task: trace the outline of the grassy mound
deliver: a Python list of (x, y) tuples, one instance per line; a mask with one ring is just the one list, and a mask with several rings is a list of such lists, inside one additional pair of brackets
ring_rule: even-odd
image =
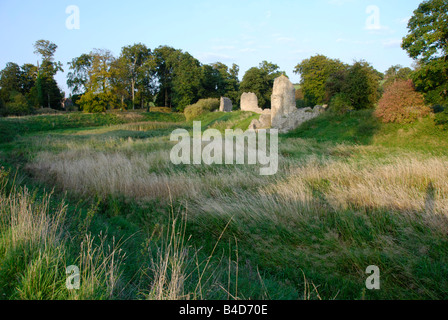
[[(64, 290), (65, 276), (62, 266), (95, 263), (91, 273), (82, 274), (82, 281), (90, 283), (78, 298), (188, 299), (444, 299), (448, 290), (448, 217), (448, 163), (447, 132), (439, 128), (431, 117), (406, 125), (380, 123), (368, 110), (337, 116), (325, 114), (304, 124), (294, 131), (279, 137), (279, 172), (273, 176), (260, 176), (257, 167), (246, 165), (228, 166), (206, 165), (176, 166), (170, 162), (170, 133), (179, 126), (191, 130), (191, 123), (172, 115), (144, 114), (146, 120), (130, 115), (127, 123), (94, 127), (75, 127), (61, 123), (57, 130), (46, 124), (27, 131), (28, 121), (43, 121), (39, 119), (25, 119), (23, 128), (17, 123), (18, 138), (13, 143), (0, 145), (2, 163), (21, 166), (14, 183), (37, 191), (8, 187), (0, 188), (1, 241), (0, 248), (1, 292), (9, 299), (44, 297), (52, 299), (72, 297)], [(212, 112), (197, 116), (203, 128), (228, 129), (245, 129), (257, 115), (243, 112), (224, 113)], [(371, 265), (379, 266), (381, 273), (381, 291), (366, 290), (366, 268)], [(49, 201), (44, 189), (54, 189), (54, 201)], [(43, 237), (34, 227), (48, 229)], [(90, 262), (85, 257), (97, 257)], [(115, 269), (109, 263), (113, 257)]]

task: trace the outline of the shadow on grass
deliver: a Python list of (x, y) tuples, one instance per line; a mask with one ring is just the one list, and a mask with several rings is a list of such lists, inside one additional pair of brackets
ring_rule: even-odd
[(314, 139), (319, 142), (350, 143), (364, 145), (368, 145), (372, 143), (374, 135), (378, 132), (381, 126), (381, 122), (375, 116), (372, 109), (352, 112), (344, 115), (339, 115), (328, 113), (322, 115), (303, 124), (295, 130), (283, 136), (286, 138), (293, 138)]

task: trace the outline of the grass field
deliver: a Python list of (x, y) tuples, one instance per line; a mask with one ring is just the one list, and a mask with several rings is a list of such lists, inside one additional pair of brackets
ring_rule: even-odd
[[(233, 166), (174, 166), (170, 160), (170, 133), (177, 128), (190, 129), (192, 125), (179, 114), (142, 113), (91, 115), (78, 114), (0, 119), (0, 265), (0, 298), (12, 299), (447, 299), (448, 292), (448, 133), (435, 125), (432, 116), (408, 125), (382, 124), (367, 110), (340, 116), (325, 114), (279, 138), (279, 172), (273, 176), (260, 176), (256, 166), (239, 165)], [(227, 114), (217, 112), (201, 116), (202, 126), (223, 130), (230, 128), (246, 129), (256, 115), (242, 112)], [(77, 265), (82, 273), (80, 290), (66, 290), (65, 267)], [(366, 270), (372, 264), (381, 269), (381, 290), (366, 290)]]

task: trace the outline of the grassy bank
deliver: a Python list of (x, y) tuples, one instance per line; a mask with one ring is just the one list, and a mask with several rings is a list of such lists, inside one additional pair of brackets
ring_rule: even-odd
[[(188, 129), (192, 126), (173, 115), (146, 115), (133, 121), (93, 126), (87, 121), (77, 127), (61, 124), (56, 131), (43, 125), (32, 134), (28, 129), (17, 129), (18, 134), (0, 145), (0, 160), (7, 166), (20, 168), (12, 188), (10, 176), (2, 189), (2, 246), (0, 252), (0, 268), (8, 282), (3, 293), (7, 299), (27, 298), (40, 291), (48, 298), (181, 299), (443, 299), (448, 296), (448, 218), (448, 175), (447, 132), (439, 129), (430, 116), (416, 123), (402, 126), (379, 123), (370, 112), (362, 111), (342, 116), (324, 115), (305, 124), (295, 131), (280, 137), (279, 172), (274, 176), (262, 177), (254, 166), (175, 166), (170, 162), (169, 153), (173, 145), (169, 140), (170, 132), (179, 126)], [(24, 199), (24, 207), (39, 212), (39, 221), (47, 221), (49, 239), (38, 238), (25, 246), (10, 242), (12, 231), (28, 235), (28, 227), (17, 227), (8, 216), (36, 216), (21, 210), (15, 213), (14, 199)], [(245, 129), (256, 115), (238, 112), (232, 114), (212, 113), (201, 116), (203, 126), (221, 130), (241, 128)], [(89, 265), (81, 271), (85, 289), (74, 293), (65, 289), (65, 265)], [(366, 267), (377, 264), (381, 271), (381, 291), (365, 290)], [(12, 120), (0, 119), (0, 126)], [(40, 252), (45, 256), (27, 253), (21, 252)], [(51, 199), (46, 191), (54, 189)], [(33, 270), (49, 277), (41, 278)], [(83, 261), (94, 255), (94, 261)]]

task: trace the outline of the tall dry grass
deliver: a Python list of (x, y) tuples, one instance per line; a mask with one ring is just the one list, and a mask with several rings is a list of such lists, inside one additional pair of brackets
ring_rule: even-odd
[(109, 195), (119, 195), (139, 200), (157, 199), (167, 201), (171, 196), (176, 199), (181, 198), (192, 198), (211, 193), (220, 193), (219, 188), (246, 188), (264, 184), (267, 179), (259, 176), (255, 170), (248, 171), (245, 167), (226, 169), (221, 168), (206, 170), (193, 166), (187, 166), (179, 171), (170, 161), (169, 151), (162, 150), (147, 154), (136, 153), (129, 155), (122, 152), (110, 153), (91, 150), (75, 151), (67, 151), (57, 154), (45, 152), (39, 153), (34, 162), (26, 166), (39, 180), (73, 193), (87, 196), (96, 195), (103, 197)]
[(186, 292), (185, 283), (189, 277), (187, 269), (190, 262), (189, 256), (191, 253), (187, 245), (187, 241), (185, 233), (185, 226), (186, 220), (179, 221), (174, 216), (170, 224), (163, 233), (161, 244), (156, 249), (155, 255), (150, 254), (151, 265), (149, 271), (144, 273), (151, 273), (151, 287), (148, 294), (144, 297), (149, 300), (181, 300), (189, 298), (190, 294)]
[(213, 197), (194, 197), (189, 207), (198, 215), (219, 215), (225, 217), (240, 217), (257, 221), (269, 221), (288, 225), (296, 221), (303, 221), (317, 215), (321, 212), (343, 212), (347, 210), (366, 212), (392, 212), (400, 219), (424, 224), (442, 233), (448, 233), (448, 160), (444, 158), (436, 158), (420, 159), (414, 156), (401, 156), (376, 161), (371, 159), (362, 162), (352, 161), (339, 161), (310, 158), (299, 165), (288, 165), (275, 181), (236, 193), (231, 196), (227, 194), (219, 194)]
[[(403, 213), (424, 212), (428, 213), (428, 219), (435, 218), (440, 215), (446, 216), (448, 212), (448, 161), (444, 158), (438, 158), (420, 159), (414, 156), (404, 156), (387, 158), (387, 162), (370, 160), (366, 163), (331, 161), (326, 164), (311, 162), (303, 166), (291, 170), (289, 177), (271, 186), (266, 187), (264, 191), (268, 194), (275, 194), (285, 201), (292, 200), (304, 202), (309, 202), (311, 196), (320, 195), (332, 207), (337, 210), (344, 210), (350, 208), (374, 208), (386, 210), (398, 211)], [(429, 213), (428, 208), (432, 208)]]
[[(423, 257), (436, 239), (443, 239), (448, 232), (448, 158), (441, 156), (422, 156), (418, 153), (397, 153), (374, 158), (363, 147), (339, 145), (319, 154), (306, 155), (298, 159), (281, 157), (278, 175), (270, 177), (259, 176), (256, 168), (249, 166), (175, 167), (169, 161), (169, 152), (161, 150), (147, 154), (137, 153), (96, 151), (91, 149), (66, 151), (57, 154), (40, 153), (28, 168), (42, 181), (61, 187), (65, 190), (82, 194), (121, 195), (135, 199), (187, 199), (191, 219), (206, 227), (210, 221), (232, 221), (232, 228), (241, 236), (253, 241), (253, 251), (262, 256), (275, 255), (275, 259), (289, 266), (297, 264), (306, 257), (308, 263), (318, 266), (321, 273), (332, 272), (336, 278), (345, 277), (347, 273), (354, 274), (361, 279), (365, 278), (365, 267), (373, 261), (402, 278), (413, 287), (425, 290), (424, 294), (429, 297), (438, 296), (421, 283), (415, 264), (422, 261), (414, 258), (415, 252)], [(149, 299), (176, 299), (201, 297), (201, 290), (186, 290), (186, 283), (191, 282), (191, 270), (203, 270), (194, 265), (194, 253), (189, 253), (180, 233), (171, 227), (165, 238), (166, 247), (158, 252), (152, 263), (150, 292), (144, 295)], [(294, 141), (294, 146), (283, 146), (283, 152), (303, 143)], [(317, 294), (309, 287), (305, 297)], [(310, 143), (303, 146), (311, 150), (316, 147)], [(283, 247), (284, 241), (292, 246)]]
[[(116, 299), (129, 297), (130, 291), (136, 291), (146, 299), (155, 300), (167, 300), (200, 299), (204, 297), (202, 289), (213, 285), (217, 280), (210, 268), (209, 262), (212, 256), (204, 261), (200, 260), (197, 250), (189, 246), (186, 236), (186, 215), (180, 212), (175, 216), (173, 210), (170, 224), (163, 228), (161, 237), (152, 239), (148, 244), (146, 261), (150, 261), (150, 265), (141, 265), (140, 272), (134, 277), (144, 277), (149, 281), (144, 281), (145, 286), (133, 284), (133, 290), (125, 287), (130, 284), (123, 280), (123, 263), (126, 259), (126, 252), (121, 248), (125, 241), (118, 241), (114, 238), (110, 239), (103, 233), (96, 237), (89, 233), (78, 235), (71, 237), (67, 229), (66, 219), (67, 207), (64, 202), (55, 202), (49, 193), (40, 198), (26, 188), (15, 187), (7, 191), (7, 176), (0, 170), (0, 293), (10, 299), (53, 300), (65, 299), (74, 300), (85, 300)], [(78, 267), (80, 274), (80, 284), (77, 290), (68, 290), (66, 286), (66, 269), (69, 265)], [(82, 238), (79, 243), (75, 238)]]
[[(68, 252), (69, 246), (75, 245), (67, 232), (66, 217), (67, 207), (64, 201), (52, 201), (52, 194), (45, 194), (40, 198), (25, 187), (21, 188), (16, 186), (8, 187), (8, 176), (0, 169), (0, 266), (0, 274), (1, 292), (10, 299), (52, 300), (57, 299), (88, 299), (116, 297), (120, 275), (120, 265), (123, 258), (118, 244), (107, 245), (104, 237), (97, 241), (90, 235), (86, 235), (80, 246), (79, 254)], [(66, 276), (65, 272), (68, 265), (77, 265), (81, 271), (81, 283), (80, 290), (69, 291), (66, 287)]]
[[(393, 156), (379, 160), (370, 159), (360, 160), (335, 160), (331, 158), (306, 157), (299, 161), (291, 161), (281, 157), (280, 172), (274, 177), (260, 177), (252, 166), (219, 166), (199, 169), (194, 166), (187, 166), (180, 171), (170, 163), (168, 151), (162, 150), (147, 154), (136, 153), (129, 155), (120, 152), (110, 153), (88, 150), (63, 152), (58, 154), (40, 153), (32, 164), (27, 167), (40, 179), (68, 191), (86, 195), (122, 195), (136, 199), (152, 199), (187, 198), (201, 205), (205, 211), (228, 212), (227, 203), (242, 212), (253, 211), (248, 209), (259, 203), (263, 203), (263, 207), (277, 210), (291, 203), (300, 203), (306, 207), (315, 202), (316, 196), (325, 200), (326, 204), (337, 210), (344, 210), (350, 208), (379, 208), (404, 212), (428, 212), (428, 218), (446, 214), (448, 210), (448, 160), (442, 157), (420, 158), (416, 155)], [(435, 192), (430, 192), (431, 185)]]

